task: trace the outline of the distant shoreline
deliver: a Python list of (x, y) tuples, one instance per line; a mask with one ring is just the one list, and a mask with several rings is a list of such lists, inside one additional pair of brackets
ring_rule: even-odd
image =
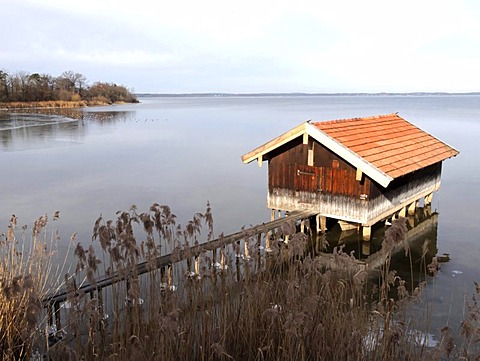
[(480, 92), (467, 92), (463, 93), (451, 92), (418, 92), (396, 93), (385, 92), (375, 93), (302, 93), (294, 92), (292, 93), (136, 93), (135, 96), (140, 97), (283, 97), (287, 96), (292, 97), (307, 97), (350, 96), (350, 97), (355, 96), (480, 96)]

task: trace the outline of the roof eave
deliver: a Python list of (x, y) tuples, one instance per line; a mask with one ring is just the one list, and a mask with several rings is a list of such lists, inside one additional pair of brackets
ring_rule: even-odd
[(307, 122), (305, 122), (264, 144), (247, 153), (241, 157), (243, 163), (247, 164), (257, 159), (262, 159), (264, 155), (277, 148), (304, 134), (306, 132), (306, 128)]
[(389, 185), (393, 178), (389, 176), (343, 145), (313, 125), (308, 122), (304, 122), (298, 126), (286, 132), (279, 136), (247, 153), (241, 157), (243, 162), (247, 164), (257, 159), (261, 163), (264, 159), (264, 155), (296, 138), (307, 134), (332, 151), (374, 180), (385, 188)]

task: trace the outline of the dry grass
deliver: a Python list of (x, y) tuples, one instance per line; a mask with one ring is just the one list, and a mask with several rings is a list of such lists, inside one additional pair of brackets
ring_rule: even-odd
[(78, 108), (90, 106), (102, 106), (112, 104), (105, 98), (98, 97), (90, 100), (74, 100), (70, 101), (60, 100), (44, 101), (22, 102), (0, 102), (0, 110), (27, 109), (50, 108), (60, 108), (64, 109), (69, 108)]
[[(17, 360), (24, 359), (31, 354), (33, 345), (38, 343), (41, 337), (38, 328), (43, 310), (42, 299), (50, 292), (54, 291), (55, 280), (54, 276), (59, 266), (52, 267), (52, 261), (55, 261), (55, 244), (57, 240), (53, 237), (47, 238), (47, 215), (40, 217), (34, 224), (31, 240), (27, 242), (25, 237), (28, 232), (26, 226), (17, 230), (17, 220), (14, 214), (10, 219), (6, 235), (2, 235), (0, 247), (0, 330), (0, 352), (3, 360)], [(51, 234), (55, 234), (56, 230), (52, 229)], [(21, 238), (16, 237), (20, 232)], [(54, 219), (58, 216), (56, 212)]]
[[(173, 249), (174, 257), (190, 256), (190, 247), (213, 237), (213, 220), (210, 208), (203, 214), (197, 213), (185, 227), (179, 226), (169, 207), (155, 204), (147, 212), (139, 213), (135, 206), (129, 212), (119, 212), (115, 221), (99, 218), (94, 226), (91, 245), (86, 249), (79, 243), (74, 250), (79, 264), (74, 275), (66, 277), (65, 284), (69, 292), (68, 303), (70, 307), (64, 310), (63, 327), (66, 336), (42, 350), (40, 341), (36, 346), (51, 359), (115, 360), (120, 359), (145, 360), (398, 360), (475, 358), (480, 313), (475, 300), (468, 307), (469, 313), (462, 326), (462, 342), (455, 347), (455, 340), (449, 327), (442, 330), (442, 338), (437, 347), (431, 348), (420, 342), (417, 330), (428, 329), (428, 325), (416, 323), (411, 306), (418, 300), (424, 283), (409, 293), (404, 283), (389, 267), (389, 248), (404, 240), (406, 228), (403, 221), (397, 221), (386, 234), (383, 251), (387, 259), (379, 283), (369, 281), (368, 273), (356, 267), (350, 256), (337, 249), (333, 256), (336, 267), (328, 269), (322, 259), (307, 250), (307, 237), (288, 226), (282, 227), (272, 241), (273, 254), (267, 256), (257, 249), (256, 238), (246, 233), (242, 244), (201, 255), (198, 261), (179, 262), (174, 265), (172, 273), (154, 268), (155, 259)], [(6, 344), (11, 356), (17, 349), (27, 356), (33, 348), (22, 335), (34, 333), (36, 317), (29, 320), (28, 306), (13, 304), (10, 308), (23, 321), (19, 334)], [(25, 294), (25, 305), (38, 304), (37, 282), (45, 282), (33, 278), (34, 272), (22, 273), (20, 291), (14, 282), (19, 272), (12, 274), (2, 288), (6, 285)], [(102, 273), (120, 276), (127, 279), (101, 291), (86, 295), (79, 292), (79, 285), (86, 280), (94, 285)], [(151, 272), (139, 276), (136, 264), (145, 259)], [(237, 257), (238, 250), (246, 247), (250, 257)], [(280, 241), (289, 235), (288, 248)], [(206, 238), (201, 237), (202, 227), (207, 227)], [(14, 344), (24, 345), (15, 350)]]

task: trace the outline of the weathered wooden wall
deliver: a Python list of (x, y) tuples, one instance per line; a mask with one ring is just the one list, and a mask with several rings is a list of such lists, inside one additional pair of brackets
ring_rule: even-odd
[[(297, 210), (315, 210), (325, 216), (363, 224), (372, 224), (402, 206), (407, 202), (412, 202), (438, 189), (440, 184), (441, 162), (396, 179), (385, 189), (364, 175), (360, 181), (356, 179), (356, 169), (319, 143), (303, 144), (301, 137), (278, 150), (269, 158), (269, 187), (267, 204), (269, 208), (292, 211)], [(309, 146), (314, 155), (312, 165), (308, 165), (308, 156)]]
[(285, 150), (269, 160), (269, 192), (277, 188), (297, 191), (302, 192), (316, 192), (329, 193), (333, 195), (343, 195), (357, 197), (365, 194), (368, 198), (371, 187), (371, 183), (370, 179), (365, 177), (360, 181), (356, 181), (356, 169), (323, 146), (317, 143), (313, 144), (314, 161), (312, 166), (307, 165), (308, 149), (308, 145), (304, 144), (300, 142)]

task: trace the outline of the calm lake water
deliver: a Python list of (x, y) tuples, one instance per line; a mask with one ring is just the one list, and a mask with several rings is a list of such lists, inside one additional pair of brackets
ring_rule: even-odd
[(144, 97), (139, 104), (133, 104), (72, 110), (62, 113), (47, 111), (42, 114), (0, 113), (0, 160), (1, 178), (0, 228), (5, 232), (11, 214), (16, 214), (20, 225), (26, 224), (31, 228), (37, 216), (59, 210), (61, 217), (57, 224), (61, 237), (61, 250), (66, 250), (72, 233), (77, 232), (79, 241), (90, 242), (94, 222), (101, 213), (107, 219), (115, 219), (115, 211), (128, 210), (133, 203), (143, 212), (153, 203), (167, 204), (178, 217), (179, 223), (185, 224), (195, 212), (204, 212), (207, 201), (212, 204), (215, 226), (215, 235), (237, 231), (244, 225), (256, 224), (270, 220), (270, 211), (266, 209), (267, 166), (243, 165), (240, 156), (309, 118), (316, 121), (376, 115), (397, 112), (401, 116), (459, 150), (461, 155), (444, 162), (441, 190), (435, 194), (432, 209), (438, 211), (437, 246), (439, 253), (450, 253), (451, 261), (442, 265), (439, 275), (430, 279), (427, 294), (431, 302), (433, 325), (457, 322), (462, 317), (464, 298), (470, 298), (474, 290), (474, 281), (480, 281), (480, 223), (477, 218), (480, 199), (480, 96), (322, 96), (318, 97)]

